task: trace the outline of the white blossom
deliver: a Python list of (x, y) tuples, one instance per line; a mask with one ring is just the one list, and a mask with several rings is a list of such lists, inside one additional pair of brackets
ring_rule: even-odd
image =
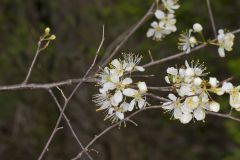
[(215, 112), (219, 112), (220, 108), (220, 104), (216, 102), (210, 102), (209, 106), (209, 110)]
[(177, 10), (180, 6), (178, 3), (178, 0), (162, 0), (165, 10), (166, 8), (170, 13), (174, 13), (176, 9)]
[(192, 29), (188, 30), (190, 31), (185, 32), (180, 35), (178, 45), (179, 45), (179, 49), (186, 52), (186, 53), (190, 53), (192, 47), (193, 48), (196, 44), (197, 46), (197, 42), (196, 38), (191, 35), (192, 31)]
[(221, 28), (218, 32), (218, 38), (217, 36), (219, 46), (218, 51), (220, 57), (225, 57), (225, 50), (228, 51), (232, 51), (232, 47), (234, 43), (234, 38), (235, 38), (234, 34), (230, 33), (224, 33), (224, 30), (222, 29)]
[(182, 117), (183, 113), (181, 109), (181, 105), (183, 104), (180, 103), (180, 99), (179, 99), (173, 94), (169, 94), (168, 97), (171, 100), (168, 102), (163, 103), (163, 107), (161, 107), (165, 110), (169, 111), (173, 113), (173, 117), (176, 119), (180, 119)]
[[(145, 93), (147, 92), (147, 86), (145, 82), (133, 83), (133, 79), (131, 77), (133, 71), (138, 71), (143, 72), (144, 68), (141, 66), (139, 64), (142, 57), (137, 55), (131, 54), (123, 54), (124, 60), (116, 59), (112, 60), (108, 67), (104, 67), (98, 75), (97, 73), (98, 80), (97, 82), (100, 87), (99, 90), (99, 94), (94, 95), (93, 102), (99, 107), (96, 111), (105, 110), (106, 112), (105, 119), (109, 119), (113, 122), (118, 122), (116, 121), (124, 120), (125, 113), (133, 110), (135, 105), (138, 110), (144, 107), (147, 105)], [(135, 89), (137, 86), (138, 90)]]
[[(178, 98), (174, 95), (170, 93), (168, 97), (172, 101), (164, 103), (163, 109), (167, 110), (172, 111), (177, 113), (175, 119), (179, 119), (180, 122), (185, 124), (190, 122), (193, 118), (198, 121), (203, 121), (206, 116), (206, 110), (217, 112), (220, 110), (220, 105), (214, 101), (210, 101), (211, 98), (209, 92), (216, 93), (224, 92), (222, 88), (217, 88), (220, 82), (214, 77), (210, 77), (208, 81), (203, 78), (208, 74), (204, 72), (206, 69), (203, 64), (196, 62), (188, 63), (188, 61), (185, 61), (185, 65), (179, 69), (170, 66), (167, 70), (168, 76), (164, 77), (168, 84), (172, 84), (174, 88), (176, 88), (177, 93), (180, 98)], [(221, 91), (215, 91), (219, 89)]]
[(175, 27), (176, 22), (175, 15), (170, 13), (169, 14), (165, 14), (165, 13), (159, 10), (158, 9), (155, 13), (155, 15), (159, 20), (159, 24), (160, 22), (161, 26), (163, 26), (165, 30), (169, 31), (169, 33), (174, 32), (177, 30), (176, 25)]
[(125, 66), (126, 66), (125, 71), (131, 72), (137, 70), (135, 71), (139, 71), (142, 72), (146, 70), (141, 66), (138, 66), (138, 65), (142, 58), (142, 56), (131, 54), (123, 54), (124, 58), (124, 62)]
[(147, 33), (147, 36), (148, 38), (153, 37), (153, 40), (159, 41), (167, 35), (171, 33), (171, 31), (167, 30), (166, 29), (163, 23), (154, 21), (154, 22), (151, 23), (151, 27), (153, 27), (149, 29)]

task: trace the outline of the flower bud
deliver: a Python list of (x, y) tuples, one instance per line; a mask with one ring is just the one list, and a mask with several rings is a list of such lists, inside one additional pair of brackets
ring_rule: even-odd
[(195, 23), (193, 26), (194, 33), (195, 32), (201, 32), (203, 29), (202, 25), (198, 23)]
[(194, 79), (194, 85), (199, 86), (201, 85), (202, 81), (202, 79), (198, 77)]
[(51, 40), (55, 40), (56, 38), (56, 36), (54, 35), (52, 35), (47, 39)]
[(195, 37), (190, 37), (189, 42), (192, 44), (197, 44), (197, 41)]
[(212, 85), (210, 86), (214, 88), (218, 86), (216, 85), (220, 82), (214, 77), (210, 77), (209, 80), (209, 84)]
[(220, 104), (216, 102), (211, 102), (209, 106), (210, 111), (217, 112), (220, 110)]
[(45, 30), (45, 34), (48, 35), (49, 35), (50, 29), (48, 26)]

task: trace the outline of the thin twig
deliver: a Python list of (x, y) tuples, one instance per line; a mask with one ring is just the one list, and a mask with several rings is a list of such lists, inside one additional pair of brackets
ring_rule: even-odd
[[(55, 134), (54, 130), (58, 127), (63, 116), (64, 112), (66, 109), (68, 105), (68, 103), (73, 96), (79, 88), (83, 82), (83, 81), (87, 77), (89, 73), (95, 65), (101, 48), (104, 41), (104, 27), (103, 25), (102, 39), (95, 56), (93, 61), (91, 65), (87, 71), (84, 75), (82, 79), (82, 81), (79, 82), (73, 90), (70, 95), (67, 99), (62, 108), (62, 110), (59, 116), (52, 133), (50, 137), (49, 138), (49, 139), (44, 148), (48, 148), (48, 146), (53, 138)], [(43, 149), (38, 159), (39, 160), (41, 160), (46, 151)]]
[(155, 99), (165, 102), (169, 102), (170, 100), (163, 97), (161, 97), (151, 93), (147, 93), (146, 95)]
[(154, 106), (146, 107), (142, 109), (138, 110), (127, 117), (123, 120), (116, 123), (110, 126), (105, 129), (100, 133), (97, 135), (95, 135), (93, 139), (86, 145), (85, 149), (80, 152), (78, 152), (80, 153), (71, 160), (76, 160), (80, 158), (81, 158), (81, 157), (83, 153), (84, 152), (88, 151), (89, 147), (91, 147), (92, 144), (97, 140), (104, 135), (109, 131), (118, 126), (127, 119), (128, 120), (139, 113), (143, 111), (153, 109), (157, 109), (162, 107), (162, 105), (158, 106)]
[(154, 60), (150, 50), (148, 50), (148, 52), (151, 62), (155, 61)]
[[(46, 144), (45, 147), (44, 147), (42, 152), (44, 153), (48, 151), (49, 151), (48, 147), (51, 142), (51, 140), (52, 140), (54, 136), (57, 132), (58, 131), (61, 129), (63, 129), (63, 127), (58, 127), (54, 128), (54, 129)], [(39, 159), (39, 158), (38, 157), (38, 159)]]
[(96, 79), (94, 78), (89, 78), (91, 77), (83, 79), (82, 78), (76, 79), (70, 79), (62, 81), (57, 82), (45, 83), (36, 83), (20, 84), (16, 84), (10, 85), (0, 86), (0, 91), (4, 91), (19, 90), (26, 90), (28, 89), (33, 90), (44, 89), (48, 89), (63, 86), (71, 85), (76, 84), (82, 81), (84, 82), (91, 83), (95, 83), (96, 81)]
[[(120, 43), (119, 43), (108, 57), (106, 60), (104, 60), (103, 64), (101, 66), (102, 68), (107, 65), (116, 54), (119, 50), (132, 35), (148, 18), (152, 15), (152, 12), (155, 6), (155, 3), (153, 3), (147, 12), (141, 19), (138, 23), (137, 21), (137, 24), (133, 25), (135, 26), (133, 27), (132, 28), (126, 35), (126, 37), (125, 35)], [(97, 73), (99, 70), (98, 68), (98, 70)]]
[(240, 122), (240, 119), (232, 116), (228, 114), (225, 114), (213, 112), (207, 111), (206, 113), (210, 115), (215, 115), (216, 116), (225, 118), (234, 120), (235, 121)]
[[(75, 132), (71, 124), (69, 119), (68, 118), (65, 114), (64, 112), (63, 115), (63, 116), (73, 136), (78, 143), (81, 148), (81, 149), (85, 149), (84, 148), (81, 142)], [(60, 112), (62, 112), (62, 108), (59, 102), (54, 94), (50, 88), (48, 91), (55, 102)], [(86, 152), (86, 154), (90, 160), (94, 159)]]
[(167, 91), (173, 91), (174, 90), (173, 87), (168, 86), (164, 87), (154, 87), (148, 86), (148, 89), (151, 90), (162, 91), (166, 92)]
[(217, 32), (215, 23), (214, 18), (212, 11), (211, 4), (210, 5), (210, 0), (206, 0), (208, 11), (211, 23), (214, 35), (215, 39), (217, 36)]
[(67, 99), (63, 91), (60, 87), (57, 86), (56, 88), (59, 90), (65, 102)]
[(21, 83), (26, 84), (27, 84), (29, 78), (32, 72), (32, 70), (35, 64), (37, 59), (40, 52), (44, 50), (42, 49), (41, 48), (41, 47), (43, 40), (41, 36), (40, 39), (38, 42), (38, 44), (36, 52), (32, 62), (28, 70), (28, 72), (26, 76), (24, 81)]

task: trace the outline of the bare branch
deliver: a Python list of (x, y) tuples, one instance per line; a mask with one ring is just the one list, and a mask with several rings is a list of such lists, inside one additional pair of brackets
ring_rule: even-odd
[(78, 155), (73, 158), (72, 160), (76, 160), (80, 158), (81, 158), (81, 157), (83, 153), (83, 152), (87, 152), (89, 148), (90, 147), (94, 144), (93, 143), (101, 137), (114, 128), (118, 126), (123, 122), (130, 119), (131, 118), (141, 112), (147, 110), (154, 109), (158, 109), (162, 107), (162, 105), (158, 106), (154, 106), (146, 107), (142, 109), (138, 110), (127, 117), (123, 120), (116, 123), (110, 126), (105, 129), (100, 133), (97, 135), (95, 135), (93, 139), (86, 145), (85, 149), (81, 151)]
[(152, 15), (152, 12), (155, 6), (155, 3), (153, 3), (147, 12), (138, 23), (134, 25), (130, 31), (124, 36), (123, 37), (123, 38), (120, 43), (119, 43), (108, 57), (106, 60), (104, 60), (103, 64), (100, 66), (102, 67), (106, 66), (116, 54), (119, 50), (132, 35), (148, 18)]
[(62, 81), (49, 83), (34, 83), (22, 84), (18, 84), (10, 85), (0, 86), (0, 91), (4, 91), (19, 90), (24, 90), (29, 89), (33, 90), (40, 89), (48, 89), (63, 86), (71, 85), (76, 84), (82, 81), (85, 82), (91, 83), (96, 82), (96, 79), (92, 78), (88, 77), (90, 78), (81, 79), (83, 78), (75, 79), (70, 79)]
[(154, 60), (150, 50), (148, 50), (148, 52), (151, 62), (155, 61)]
[[(63, 115), (63, 116), (73, 136), (81, 148), (81, 149), (85, 149), (84, 148), (81, 142), (75, 132), (71, 124), (69, 119), (68, 118), (65, 114), (64, 112)], [(48, 91), (55, 102), (60, 112), (62, 112), (62, 108), (59, 102), (54, 94), (50, 88)], [(86, 154), (90, 160), (94, 159), (86, 152)]]
[[(91, 65), (87, 71), (84, 75), (82, 79), (83, 80), (79, 82), (73, 90), (70, 95), (65, 102), (62, 108), (62, 110), (59, 116), (52, 133), (51, 136), (50, 136), (48, 141), (44, 148), (48, 148), (48, 146), (52, 140), (55, 134), (54, 130), (55, 130), (56, 127), (57, 129), (63, 116), (64, 112), (66, 109), (68, 105), (68, 103), (78, 89), (82, 84), (85, 81), (83, 81), (88, 75), (90, 71), (91, 71), (95, 64), (101, 48), (104, 41), (104, 27), (103, 25), (102, 39), (95, 56), (93, 61)], [(41, 160), (42, 159), (45, 152), (45, 150), (43, 150), (38, 159), (39, 160)]]
[(225, 114), (213, 112), (207, 111), (206, 113), (210, 115), (215, 115), (216, 116), (225, 118), (234, 120), (235, 121), (240, 122), (240, 119), (232, 116), (229, 114)]
[(169, 99), (167, 99), (163, 97), (158, 96), (154, 94), (148, 93), (149, 94), (145, 94), (148, 96), (161, 101), (165, 102), (169, 102)]
[(65, 102), (67, 99), (63, 91), (60, 87), (56, 87), (60, 92)]

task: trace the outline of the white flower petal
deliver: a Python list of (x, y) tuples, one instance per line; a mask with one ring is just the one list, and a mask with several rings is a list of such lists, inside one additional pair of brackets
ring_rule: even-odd
[(123, 96), (121, 91), (116, 91), (113, 97), (115, 102), (119, 104), (123, 99)]
[(145, 100), (141, 98), (141, 99), (138, 100), (138, 105), (139, 109), (143, 108), (145, 105)]
[(192, 115), (190, 114), (183, 114), (180, 119), (180, 122), (184, 124), (186, 124), (190, 122), (192, 118)]
[(121, 68), (122, 65), (118, 59), (114, 59), (111, 63), (112, 65), (118, 69)]
[(105, 91), (112, 90), (116, 88), (116, 85), (114, 83), (108, 82), (104, 84), (103, 87), (104, 92)]
[(141, 72), (144, 72), (146, 70), (141, 66), (135, 66), (135, 69)]
[(133, 97), (137, 92), (137, 90), (129, 88), (125, 89), (124, 88), (123, 93), (124, 95), (129, 97)]
[(165, 17), (165, 13), (162, 11), (158, 9), (157, 11), (156, 9), (155, 16), (157, 19), (161, 19)]
[(122, 83), (125, 85), (128, 85), (132, 83), (134, 81), (130, 78), (125, 78)]
[(181, 118), (183, 114), (180, 108), (175, 108), (173, 114), (175, 119), (180, 119)]
[(123, 120), (124, 118), (124, 114), (120, 112), (119, 113), (117, 110), (116, 115), (120, 120)]
[(130, 104), (125, 102), (124, 102), (120, 105), (120, 109), (121, 107), (124, 111), (128, 111), (129, 109)]
[(206, 116), (204, 109), (203, 109), (199, 107), (195, 110), (194, 111), (193, 113), (195, 118), (197, 121), (200, 121), (205, 119), (205, 114)]
[(151, 23), (151, 26), (154, 28), (158, 27), (158, 23), (155, 21)]
[(138, 82), (137, 86), (138, 86), (140, 92), (142, 93), (146, 93), (148, 89), (147, 90), (147, 86), (145, 82)]
[(177, 97), (173, 94), (171, 92), (168, 96), (169, 99), (175, 102), (177, 101)]
[(224, 48), (220, 47), (219, 46), (218, 51), (220, 57), (225, 57), (225, 53)]
[(129, 107), (129, 111), (132, 111), (134, 107), (136, 102), (134, 98), (130, 103)]
[(153, 36), (155, 32), (156, 31), (152, 28), (150, 28), (147, 32), (146, 36), (148, 37), (148, 38)]

